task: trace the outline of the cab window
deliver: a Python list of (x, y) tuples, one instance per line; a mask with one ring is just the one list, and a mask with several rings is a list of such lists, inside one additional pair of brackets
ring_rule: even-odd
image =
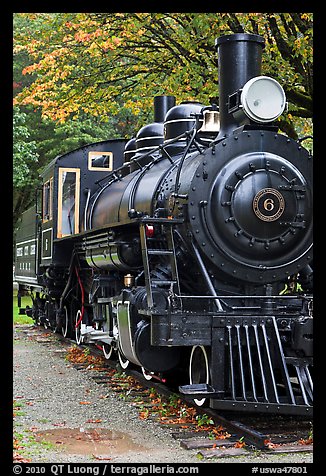
[(59, 168), (58, 195), (58, 220), (57, 237), (59, 238), (79, 233), (79, 210), (80, 188), (80, 169), (70, 168)]
[(112, 171), (113, 167), (113, 153), (111, 152), (106, 152), (90, 151), (88, 155), (88, 169), (92, 171), (92, 170), (97, 171)]
[(42, 221), (45, 222), (52, 219), (52, 214), (53, 192), (53, 178), (51, 178), (51, 179), (44, 183), (43, 185), (43, 189), (42, 204), (43, 204), (42, 211)]

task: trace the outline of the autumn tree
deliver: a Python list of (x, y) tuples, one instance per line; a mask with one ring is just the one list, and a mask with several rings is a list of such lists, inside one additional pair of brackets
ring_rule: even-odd
[[(209, 104), (218, 94), (217, 59), (214, 45), (215, 37), (233, 32), (250, 32), (263, 35), (267, 41), (262, 64), (264, 74), (271, 75), (284, 86), (290, 106), (287, 117), (280, 122), (280, 128), (296, 138), (295, 118), (307, 119), (312, 117), (312, 14), (304, 13), (237, 13), (73, 13), (55, 14), (22, 14), (30, 20), (30, 28), (17, 33), (15, 40), (15, 52), (28, 51), (32, 63), (24, 69), (23, 74), (34, 74), (37, 78), (16, 97), (16, 103), (29, 104), (42, 109), (43, 116), (60, 122), (83, 111), (96, 116), (116, 115), (124, 107), (130, 107), (135, 114), (151, 110), (153, 96), (164, 93), (176, 95), (178, 101), (193, 99)], [(38, 28), (32, 27), (35, 21)]]
[[(35, 202), (35, 191), (40, 183), (39, 173), (51, 160), (57, 156), (89, 143), (133, 134), (134, 128), (133, 115), (129, 109), (125, 109), (123, 114), (116, 118), (108, 115), (104, 118), (96, 117), (83, 111), (68, 121), (60, 122), (41, 116), (42, 109), (30, 103), (25, 105), (14, 106), (13, 123), (14, 154), (13, 159), (13, 220), (14, 230), (18, 219), (23, 211)], [(13, 91), (14, 99), (25, 88), (29, 87), (37, 79), (37, 74), (23, 74), (24, 69), (30, 64), (30, 56), (27, 50), (18, 48), (14, 55), (13, 72)], [(14, 37), (17, 32), (29, 36), (32, 27), (39, 32), (43, 22), (42, 14), (31, 22), (29, 15), (15, 15), (14, 24)]]
[[(303, 135), (311, 134), (313, 85), (312, 56), (313, 19), (311, 13), (24, 13), (14, 14), (14, 37), (15, 105), (27, 114), (26, 123), (30, 125), (30, 140), (36, 140), (39, 162), (33, 165), (40, 167), (53, 158), (53, 154), (62, 153), (93, 138), (103, 139), (102, 133), (92, 133), (107, 123), (107, 138), (122, 137), (130, 138), (143, 125), (152, 119), (153, 97), (160, 94), (176, 95), (177, 102), (185, 100), (196, 100), (208, 104), (218, 101), (218, 80), (217, 57), (214, 42), (219, 35), (241, 32), (254, 33), (264, 36), (266, 44), (263, 55), (262, 73), (273, 77), (281, 83), (285, 90), (289, 104), (288, 112), (278, 119), (279, 128), (295, 139)], [(41, 132), (47, 137), (43, 140), (40, 136)], [(55, 144), (55, 138), (61, 139)]]

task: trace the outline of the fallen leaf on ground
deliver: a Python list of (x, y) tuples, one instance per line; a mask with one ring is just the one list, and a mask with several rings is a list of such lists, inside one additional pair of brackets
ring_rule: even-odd
[(306, 439), (301, 439), (297, 442), (299, 442), (299, 444), (304, 445), (309, 445), (313, 444), (313, 438), (308, 438)]
[(98, 456), (94, 454), (92, 454), (93, 457), (98, 460), (110, 460), (113, 458), (109, 457), (104, 457)]

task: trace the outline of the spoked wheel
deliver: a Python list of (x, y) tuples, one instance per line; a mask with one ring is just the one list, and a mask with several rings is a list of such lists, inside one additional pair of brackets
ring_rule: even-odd
[(104, 343), (102, 346), (103, 353), (105, 358), (108, 359), (110, 359), (113, 351), (113, 347), (109, 344)]
[(49, 329), (50, 329), (50, 323), (48, 319), (49, 309), (49, 305), (48, 301), (46, 301), (44, 307), (44, 313), (41, 319), (41, 323), (46, 330)]
[[(192, 349), (189, 362), (189, 374), (190, 384), (201, 384), (205, 383), (208, 384), (210, 379), (209, 364), (209, 359), (205, 347), (196, 345)], [(197, 406), (203, 406), (206, 401), (206, 397), (201, 399), (193, 399)]]
[(81, 310), (78, 310), (76, 314), (75, 323), (75, 336), (77, 344), (80, 345), (82, 341), (81, 328), (81, 324), (82, 322), (80, 318), (81, 316)]
[(122, 368), (125, 369), (129, 366), (130, 362), (122, 353), (119, 348), (118, 352), (118, 356), (119, 362)]
[(149, 381), (153, 379), (154, 373), (147, 370), (143, 367), (141, 367), (143, 375), (145, 378), (145, 379)]
[(64, 306), (63, 311), (64, 309), (64, 314), (63, 321), (61, 329), (62, 334), (65, 338), (68, 337), (69, 337), (69, 315), (68, 311), (67, 306)]

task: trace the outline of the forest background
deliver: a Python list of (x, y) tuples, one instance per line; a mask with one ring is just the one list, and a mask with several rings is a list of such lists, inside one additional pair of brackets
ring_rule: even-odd
[[(53, 158), (88, 143), (115, 138), (130, 138), (136, 135), (139, 128), (153, 120), (153, 97), (162, 94), (175, 95), (177, 103), (186, 100), (196, 100), (208, 105), (218, 101), (218, 80), (217, 57), (214, 45), (216, 37), (226, 34), (242, 32), (264, 35), (266, 44), (263, 55), (262, 74), (273, 77), (282, 84), (287, 97), (288, 109), (278, 120), (279, 130), (295, 139), (312, 135), (313, 62), (313, 13), (15, 13), (13, 17), (14, 38), (13, 81), (14, 108), (13, 113), (13, 218), (14, 230), (23, 211), (35, 202), (35, 192), (39, 184), (39, 173)], [(309, 137), (303, 145), (311, 149), (312, 141)]]

